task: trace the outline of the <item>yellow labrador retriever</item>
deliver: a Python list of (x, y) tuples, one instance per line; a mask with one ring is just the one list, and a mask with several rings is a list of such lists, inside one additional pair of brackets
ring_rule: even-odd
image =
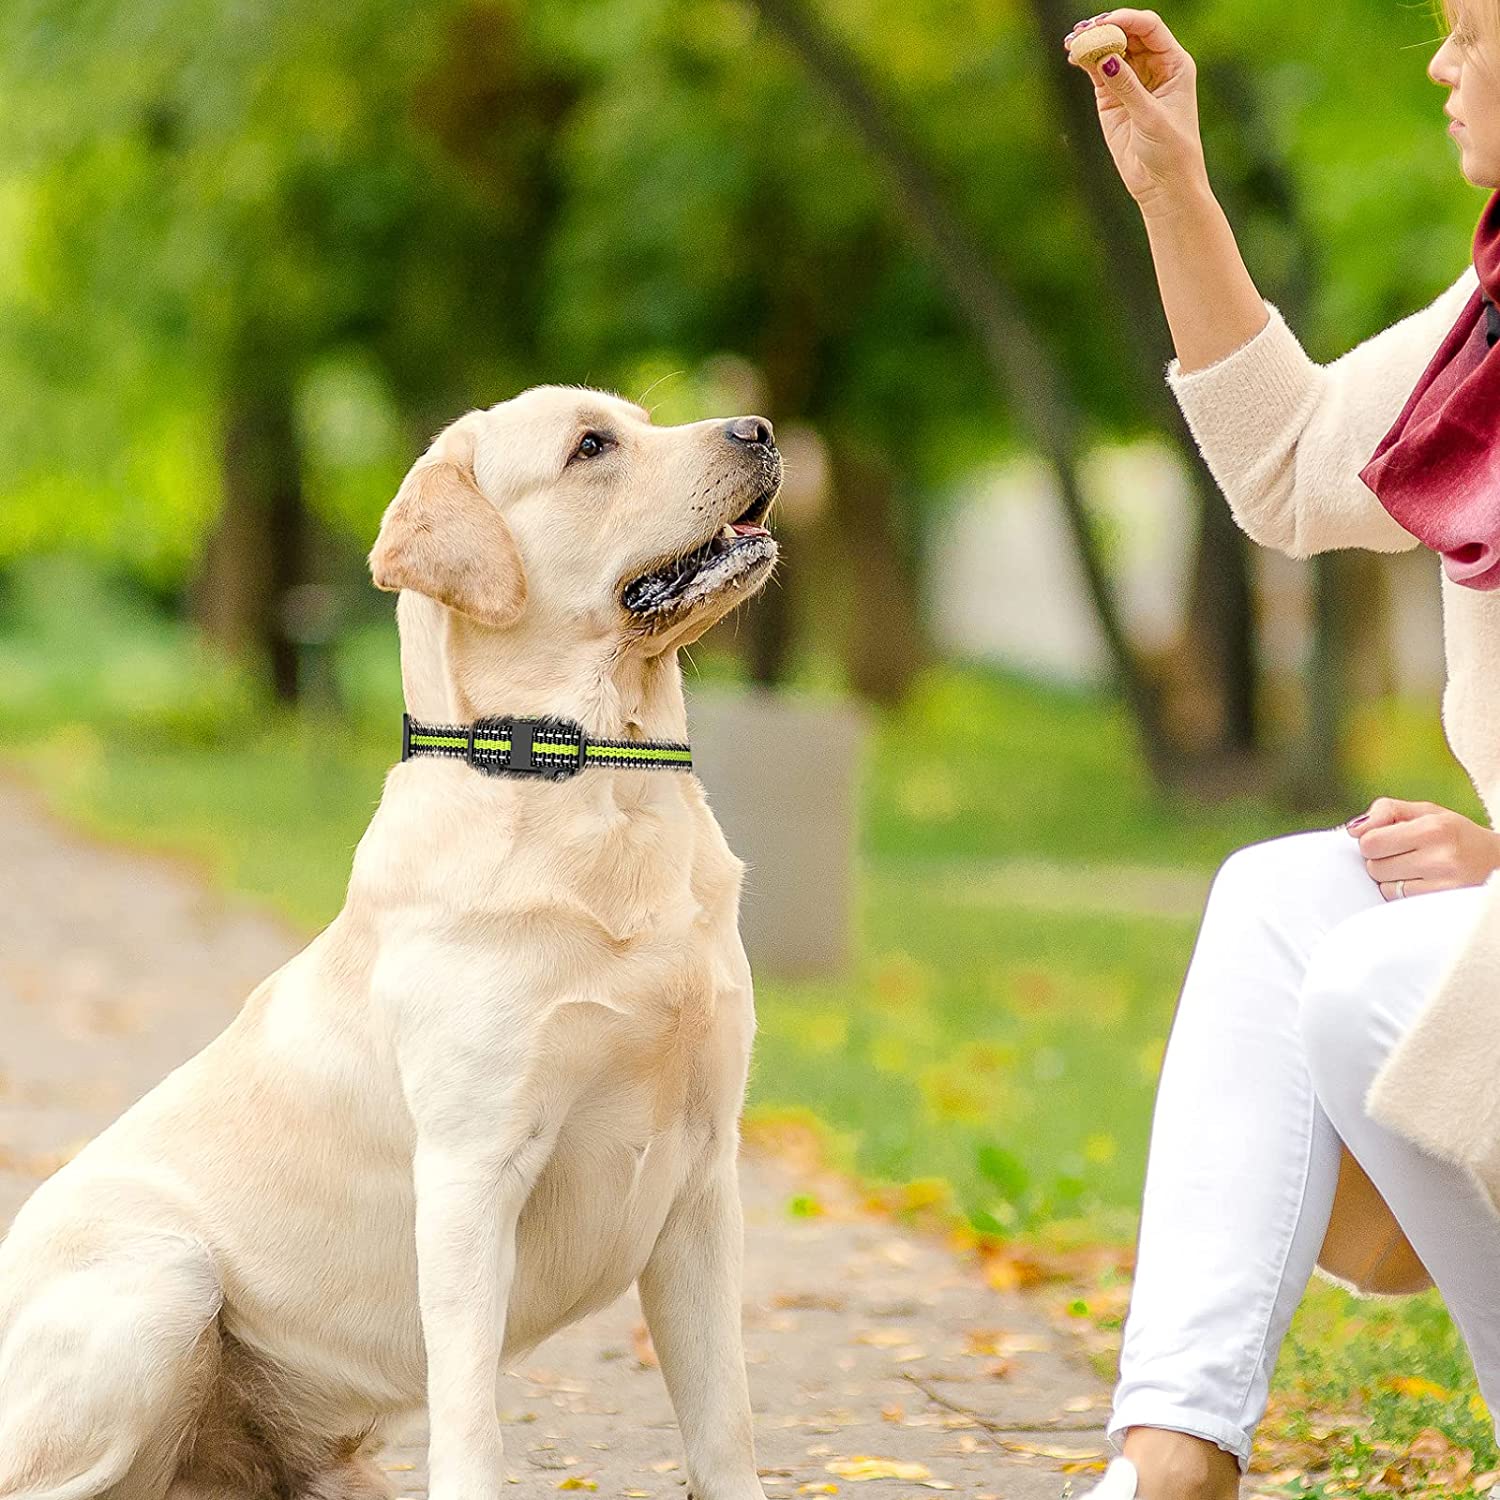
[[(392, 1421), (427, 1408), (432, 1500), (494, 1500), (505, 1487), (496, 1387), (501, 1366), (638, 1282), (700, 1500), (760, 1500), (742, 1350), (737, 1129), (754, 1022), (749, 971), (736, 928), (741, 873), (694, 777), (630, 762), (631, 747), (684, 740), (687, 720), (676, 651), (765, 583), (777, 551), (763, 525), (782, 469), (770, 426), (758, 417), (657, 428), (641, 408), (605, 393), (547, 386), (455, 421), (414, 466), (386, 513), (370, 562), (379, 587), (401, 591), (398, 610), (407, 712), (462, 747), (398, 764), (356, 853), (345, 906), (329, 927), (253, 993), (235, 1021), (35, 1192), (0, 1247), (0, 1496), (44, 1500), (250, 1497), (362, 1500), (390, 1493), (368, 1456)], [(615, 752), (562, 779), (493, 769), (466, 739), (500, 735), (511, 718), (572, 721)], [(549, 763), (535, 726), (516, 731), (534, 767)]]

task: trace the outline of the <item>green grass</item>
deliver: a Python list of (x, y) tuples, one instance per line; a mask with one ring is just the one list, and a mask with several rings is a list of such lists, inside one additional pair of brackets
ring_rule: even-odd
[(1120, 1234), (1139, 1191), (1151, 1099), (1173, 997), (1193, 939), (1193, 923), (1030, 912), (982, 897), (965, 903), (871, 864), (863, 889), (864, 950), (857, 975), (841, 984), (758, 984), (759, 1034), (753, 1096), (764, 1107), (810, 1107), (847, 1140), (850, 1163), (864, 1178), (887, 1181), (942, 1176), (975, 1226), (998, 1232), (1081, 1216), (1111, 1223)]
[(866, 816), (866, 844), (873, 855), (944, 858), (1039, 856), (1071, 863), (1125, 861), (1160, 865), (1212, 865), (1230, 847), (1294, 825), (1287, 816), (1249, 798), (1209, 811), (1184, 809), (1158, 797), (1133, 747), (1131, 724), (1119, 707), (1092, 694), (1072, 693), (976, 671), (938, 670), (923, 678), (898, 716), (884, 724), (876, 742)]
[[(1130, 1243), (1156, 1072), (1196, 927), (1196, 910), (1156, 917), (1032, 909), (1003, 877), (1006, 860), (1042, 858), (1083, 882), (1096, 864), (1188, 870), (1201, 883), (1231, 848), (1305, 822), (1251, 800), (1207, 811), (1160, 801), (1139, 769), (1123, 716), (1101, 700), (951, 667), (930, 672), (902, 712), (879, 722), (866, 796), (857, 970), (843, 982), (758, 983), (761, 1025), (751, 1090), (757, 1111), (810, 1110), (827, 1128), (837, 1160), (869, 1183), (927, 1183), (912, 1201), (939, 1202), (985, 1235)], [(393, 623), (379, 619), (349, 634), (334, 665), (343, 710), (290, 719), (256, 702), (243, 681), (199, 652), (183, 629), (69, 565), (45, 564), (14, 576), (0, 606), (0, 749), (65, 815), (114, 838), (192, 854), (217, 883), (269, 903), (309, 931), (338, 909), (352, 855), (394, 756), (399, 703)], [(1306, 1469), (1322, 1454), (1365, 1475), (1430, 1425), (1492, 1468), (1496, 1453), (1458, 1338), (1434, 1295), (1394, 1304), (1361, 1302), (1321, 1285), (1308, 1297), (1282, 1365), (1267, 1447)], [(1351, 736), (1361, 795), (1431, 796), (1473, 813), (1473, 796), (1442, 747), (1434, 705), (1377, 704), (1362, 711)], [(1075, 1316), (1106, 1344), (1118, 1332), (1119, 1288), (1081, 1288)], [(1324, 1480), (1311, 1493), (1363, 1494), (1362, 1479)]]

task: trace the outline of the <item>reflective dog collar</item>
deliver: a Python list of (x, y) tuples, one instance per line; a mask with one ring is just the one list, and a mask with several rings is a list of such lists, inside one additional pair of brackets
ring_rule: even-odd
[(485, 774), (530, 776), (560, 781), (586, 768), (677, 770), (692, 770), (691, 747), (686, 743), (593, 739), (576, 722), (559, 718), (486, 717), (467, 726), (425, 725), (403, 713), (402, 761), (425, 755), (462, 760)]

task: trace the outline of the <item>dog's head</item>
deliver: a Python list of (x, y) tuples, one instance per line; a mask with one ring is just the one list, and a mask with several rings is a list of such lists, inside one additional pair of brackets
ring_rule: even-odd
[(486, 410), (471, 412), (450, 424), (412, 468), (386, 512), (370, 560), (374, 582), (383, 589), (415, 591), (495, 630), (609, 639), (651, 655), (690, 642), (765, 583), (776, 559), (776, 544), (763, 524), (780, 485), (781, 461), (769, 423), (756, 416), (656, 427), (645, 409), (611, 394), (578, 388), (538, 387)]

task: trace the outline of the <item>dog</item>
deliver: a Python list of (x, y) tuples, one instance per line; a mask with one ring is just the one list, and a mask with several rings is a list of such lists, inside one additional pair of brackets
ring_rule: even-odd
[[(345, 905), (327, 928), (253, 992), (232, 1024), (35, 1190), (0, 1246), (0, 1495), (12, 1500), (382, 1499), (391, 1491), (370, 1457), (395, 1424), (427, 1409), (431, 1500), (494, 1500), (506, 1483), (496, 1397), (503, 1367), (636, 1284), (682, 1432), (689, 1481), (697, 1500), (760, 1500), (741, 1334), (742, 1221), (736, 1172), (738, 1130), (754, 1024), (751, 977), (736, 925), (741, 872), (693, 775), (600, 766), (559, 780), (486, 772), (463, 757), (417, 756), (394, 766), (355, 854)], [(606, 392), (551, 386), (458, 418), (413, 466), (384, 515), (370, 559), (374, 582), (397, 599), (403, 693), (412, 719), (455, 727), (498, 716), (564, 717), (596, 736), (635, 742), (687, 738), (679, 650), (766, 583), (777, 549), (764, 523), (782, 478), (771, 426), (758, 416), (657, 427), (643, 408)]]

